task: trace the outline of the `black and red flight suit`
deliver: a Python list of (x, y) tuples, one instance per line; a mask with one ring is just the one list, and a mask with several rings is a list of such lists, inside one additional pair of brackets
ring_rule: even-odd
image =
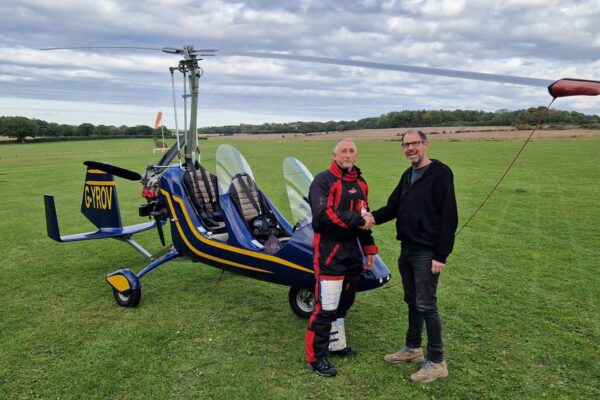
[(354, 302), (356, 290), (363, 261), (360, 246), (365, 255), (377, 255), (377, 249), (370, 231), (359, 229), (365, 222), (360, 212), (368, 209), (368, 185), (360, 175), (360, 170), (355, 166), (349, 171), (343, 171), (334, 160), (329, 169), (317, 174), (310, 187), (309, 197), (312, 213), (312, 224), (315, 233), (313, 242), (314, 256), (314, 265), (316, 284), (315, 291), (316, 305), (309, 321), (305, 342), (307, 361), (311, 363), (328, 354), (329, 338), (332, 322), (338, 318), (343, 318)]

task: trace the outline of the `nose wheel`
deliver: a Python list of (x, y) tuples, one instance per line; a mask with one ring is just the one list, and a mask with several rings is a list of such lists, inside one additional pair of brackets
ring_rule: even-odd
[(120, 306), (125, 307), (134, 307), (138, 306), (141, 298), (141, 286), (134, 290), (131, 290), (126, 293), (122, 293), (117, 290), (113, 287), (113, 294), (116, 301)]
[(290, 305), (292, 309), (295, 314), (302, 318), (308, 319), (314, 311), (316, 300), (315, 302), (315, 298), (314, 291), (311, 289), (291, 287), (289, 291), (289, 295), (288, 297)]
[(138, 277), (130, 269), (121, 269), (123, 270), (115, 271), (107, 276), (106, 280), (113, 289), (113, 296), (118, 304), (123, 307), (134, 307), (138, 306), (141, 298), (141, 286)]

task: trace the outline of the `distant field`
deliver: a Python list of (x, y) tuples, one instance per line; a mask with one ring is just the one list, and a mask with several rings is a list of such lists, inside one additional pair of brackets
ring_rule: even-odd
[[(396, 263), (398, 248), (392, 223), (374, 228), (382, 257), (393, 272), (392, 281), (384, 288), (360, 294), (347, 320), (348, 341), (360, 354), (353, 360), (335, 360), (340, 375), (333, 379), (321, 379), (305, 368), (303, 346), (306, 323), (288, 309), (287, 288), (252, 280), (188, 261), (168, 263), (143, 278), (142, 304), (134, 310), (118, 307), (104, 278), (107, 273), (124, 267), (139, 271), (146, 262), (126, 244), (110, 241), (58, 244), (46, 237), (42, 194), (54, 193), (63, 234), (91, 230), (91, 226), (79, 212), (84, 174), (83, 160), (103, 161), (139, 171), (157, 159), (151, 140), (116, 140), (0, 146), (0, 238), (0, 398), (89, 399), (120, 398), (286, 398), (406, 398), (501, 398), (600, 398), (600, 331), (599, 308), (600, 168), (598, 161), (600, 142), (597, 137), (561, 141), (538, 139), (531, 143), (495, 195), (457, 239), (455, 250), (441, 279), (439, 298), (450, 378), (427, 386), (414, 385), (408, 378), (416, 367), (384, 364), (383, 355), (401, 346), (406, 326), (406, 313)], [(475, 210), (521, 146), (521, 140), (434, 141), (430, 156), (443, 160), (454, 169), (461, 225)], [(287, 154), (301, 159), (314, 174), (328, 166), (334, 141), (267, 141), (211, 139), (201, 142), (203, 163), (214, 171), (216, 146), (221, 143), (233, 143), (248, 159), (260, 188), (289, 216), (280, 165)], [(383, 206), (406, 164), (397, 141), (372, 140), (359, 142), (359, 164), (369, 182), (371, 207)], [(139, 183), (117, 180), (124, 223), (138, 223), (137, 206), (141, 201)], [(146, 232), (135, 238), (155, 252), (160, 247), (155, 232)]]
[[(434, 141), (476, 140), (505, 140), (526, 139), (530, 134), (532, 129), (518, 130), (510, 126), (467, 126), (463, 127), (452, 126), (448, 127), (427, 127), (419, 129), (429, 134)], [(347, 137), (359, 140), (399, 140), (401, 134), (409, 128), (388, 128), (386, 129), (370, 129), (335, 132), (322, 132), (303, 134), (288, 133), (284, 134), (240, 134), (235, 136), (235, 140), (295, 140), (308, 141), (337, 140)], [(582, 129), (566, 129), (564, 130), (537, 130), (534, 135), (535, 139), (554, 140), (575, 139), (588, 138), (586, 139), (600, 138), (600, 130)]]

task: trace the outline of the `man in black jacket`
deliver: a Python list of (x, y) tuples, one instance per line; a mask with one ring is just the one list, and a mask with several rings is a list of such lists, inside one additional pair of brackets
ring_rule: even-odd
[[(309, 321), (305, 339), (306, 357), (309, 368), (319, 375), (329, 377), (335, 376), (337, 372), (334, 366), (328, 360), (328, 354), (332, 354), (347, 357), (357, 353), (351, 348), (346, 346), (344, 320), (344, 316), (353, 304), (361, 268), (370, 269), (374, 264), (377, 249), (370, 231), (373, 222), (371, 214), (367, 215), (368, 209), (368, 186), (355, 164), (357, 153), (356, 145), (349, 139), (342, 139), (336, 144), (333, 154), (333, 160), (330, 167), (316, 176), (310, 187), (309, 194), (314, 232), (314, 264), (316, 285), (315, 289), (316, 305)], [(363, 266), (363, 252), (366, 256), (366, 262)]]
[[(444, 270), (447, 258), (453, 249), (455, 232), (458, 220), (452, 172), (449, 167), (437, 160), (430, 160), (427, 155), (429, 144), (426, 134), (414, 129), (406, 132), (403, 136), (403, 152), (412, 165), (403, 174), (397, 186), (389, 198), (387, 205), (372, 213), (376, 224), (381, 224), (396, 218), (397, 239), (401, 241), (401, 253), (398, 261), (404, 292), (404, 299), (408, 306), (408, 320), (409, 324), (404, 348), (393, 354), (385, 355), (384, 361), (394, 363), (424, 363), (422, 368), (410, 376), (413, 381), (428, 383), (448, 376), (447, 364), (444, 360), (442, 340), (442, 322), (438, 313), (436, 292), (440, 273)], [(427, 330), (427, 358), (425, 360), (421, 346), (423, 322)]]

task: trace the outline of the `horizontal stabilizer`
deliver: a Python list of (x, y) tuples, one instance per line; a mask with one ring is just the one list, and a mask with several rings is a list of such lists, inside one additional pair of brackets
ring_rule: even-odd
[(58, 242), (68, 242), (108, 238), (116, 238), (129, 237), (137, 233), (155, 228), (157, 222), (154, 220), (144, 223), (122, 227), (114, 228), (101, 228), (97, 231), (61, 236), (60, 233), (54, 199), (53, 195), (45, 194), (44, 199), (46, 216), (47, 232), (49, 237)]

